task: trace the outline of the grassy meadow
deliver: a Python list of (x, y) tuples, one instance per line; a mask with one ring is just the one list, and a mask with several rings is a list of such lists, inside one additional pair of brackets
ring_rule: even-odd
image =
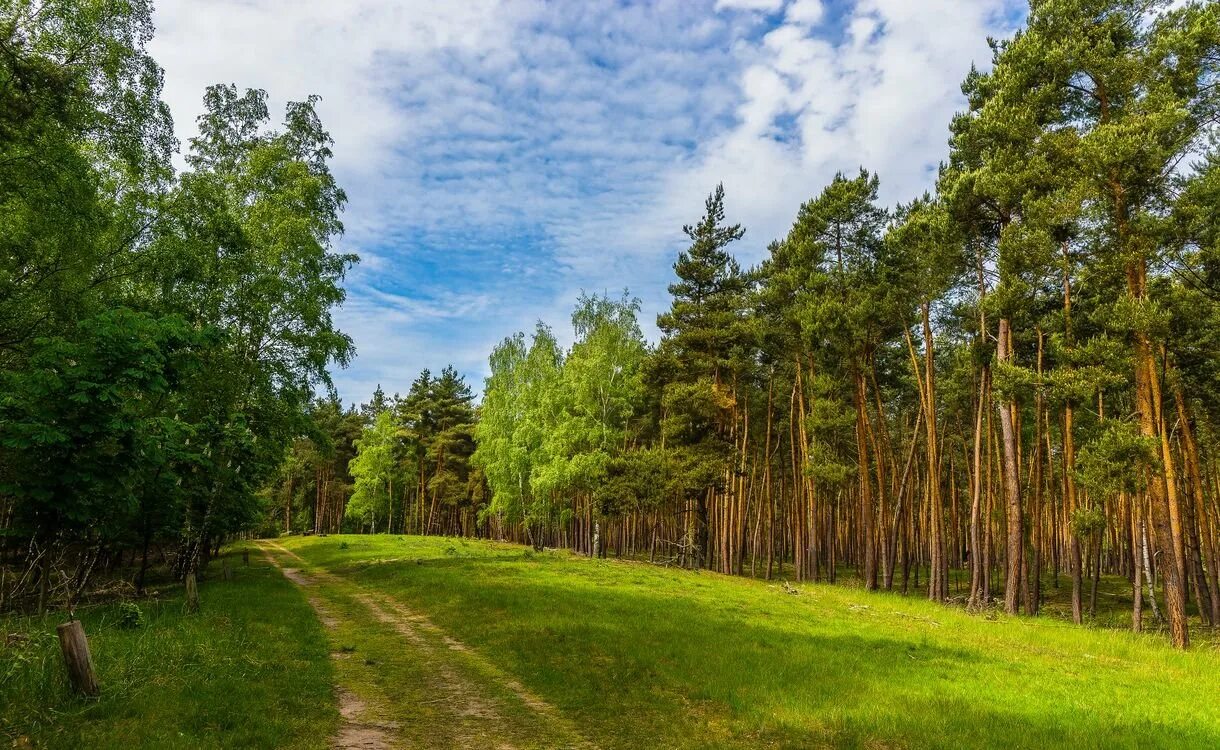
[(235, 580), (222, 582), (218, 562), (200, 587), (201, 609), (197, 614), (185, 615), (181, 587), (166, 588), (157, 597), (138, 600), (145, 622), (141, 627), (126, 627), (118, 604), (80, 609), (102, 691), (99, 699), (78, 699), (69, 689), (54, 628), (64, 616), (0, 618), (0, 742), (6, 737), (13, 747), (118, 749), (155, 748), (325, 748), (339, 718), (332, 691), (332, 670), (321, 626), (300, 592), (260, 557), (252, 554), (248, 568), (234, 555)]
[[(99, 700), (77, 699), (68, 692), (53, 630), (60, 617), (2, 620), (7, 642), (0, 665), (0, 728), (15, 748), (341, 748), (345, 727), (365, 728), (382, 747), (816, 748), (821, 747), (951, 748), (966, 747), (1083, 748), (1220, 747), (1220, 649), (1204, 638), (1187, 654), (1172, 650), (1161, 635), (1071, 625), (1051, 615), (1035, 619), (975, 614), (894, 594), (872, 593), (847, 585), (766, 582), (622, 561), (596, 561), (559, 551), (535, 552), (521, 546), (442, 537), (333, 536), (281, 538), (265, 548), (306, 585), (291, 584), (249, 543), (251, 567), (242, 567), (233, 547), (235, 581), (212, 577), (201, 585), (202, 610), (188, 616), (176, 587), (139, 602), (147, 620), (141, 628), (124, 628), (118, 604), (83, 610), (103, 691)], [(489, 710), (468, 710), (464, 727), (454, 726), (452, 695), (479, 692)], [(533, 696), (556, 714), (541, 717), (531, 708)], [(400, 604), (407, 628), (384, 614)], [(339, 710), (346, 700), (354, 701), (357, 723)]]
[(1208, 697), (1220, 694), (1220, 651), (1204, 642), (1188, 653), (1175, 652), (1158, 636), (1073, 626), (1058, 620), (978, 616), (919, 600), (840, 586), (801, 584), (793, 595), (779, 584), (616, 561), (593, 561), (563, 552), (536, 553), (518, 546), (446, 538), (335, 536), (281, 540), (296, 555), (351, 582), (408, 603), (555, 705), (600, 746), (609, 748), (678, 747), (1220, 747), (1220, 704)]

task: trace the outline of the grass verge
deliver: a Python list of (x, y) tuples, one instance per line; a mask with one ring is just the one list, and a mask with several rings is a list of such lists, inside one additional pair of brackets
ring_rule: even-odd
[(325, 748), (338, 723), (338, 713), (332, 691), (332, 667), (323, 630), (300, 592), (254, 553), (249, 567), (243, 567), (237, 554), (230, 559), (236, 578), (222, 582), (219, 560), (212, 565), (210, 579), (200, 585), (201, 611), (185, 615), (180, 586), (139, 602), (146, 622), (142, 627), (124, 629), (118, 603), (79, 612), (87, 632), (102, 691), (98, 700), (79, 699), (69, 690), (54, 629), (63, 616), (0, 619), (5, 645), (0, 647), (0, 731), (16, 747), (77, 748)]

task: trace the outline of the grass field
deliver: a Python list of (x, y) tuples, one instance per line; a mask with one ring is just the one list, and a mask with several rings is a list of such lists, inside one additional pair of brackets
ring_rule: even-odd
[(536, 554), (520, 547), (453, 539), (405, 537), (332, 537), (287, 539), (282, 543), (314, 568), (411, 606), (549, 702), (596, 744), (608, 748), (669, 747), (1193, 747), (1220, 747), (1220, 653), (1207, 644), (1186, 655), (1172, 651), (1156, 636), (1076, 627), (1054, 620), (975, 616), (919, 600), (834, 586), (802, 585), (794, 596), (777, 584), (612, 561), (592, 561), (559, 552)]
[(201, 611), (185, 616), (180, 588), (172, 588), (156, 599), (139, 601), (147, 622), (140, 628), (122, 628), (117, 605), (79, 611), (88, 636), (103, 694), (96, 700), (77, 699), (69, 691), (54, 630), (63, 617), (0, 619), (0, 665), (0, 738), (7, 737), (14, 747), (87, 748), (325, 748), (339, 718), (332, 691), (333, 673), (322, 628), (299, 591), (276, 570), (254, 556), (248, 569), (237, 559), (235, 581), (206, 580), (200, 587)]
[[(800, 584), (792, 594), (780, 584), (617, 561), (593, 561), (564, 552), (536, 553), (518, 546), (448, 538), (333, 536), (283, 539), (261, 544), (233, 582), (210, 581), (202, 587), (203, 612), (184, 617), (178, 598), (163, 598), (142, 630), (119, 630), (108, 607), (84, 615), (105, 690), (99, 701), (81, 701), (67, 695), (52, 634), (54, 621), (7, 621), (5, 627), (37, 634), (0, 673), (0, 719), (11, 738), (47, 747), (503, 747), (507, 748), (1104, 747), (1220, 747), (1220, 650), (1206, 641), (1185, 655), (1171, 650), (1159, 636), (1073, 626), (1056, 619), (973, 615), (920, 600), (840, 586)], [(274, 558), (296, 585), (266, 564)]]

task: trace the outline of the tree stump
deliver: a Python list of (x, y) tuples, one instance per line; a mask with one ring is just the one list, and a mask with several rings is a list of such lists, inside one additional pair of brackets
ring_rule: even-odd
[(70, 680), (75, 690), (86, 696), (98, 696), (100, 689), (95, 674), (86, 636), (82, 624), (78, 619), (57, 625), (57, 633), (63, 656)]
[(188, 572), (185, 579), (186, 595), (186, 609), (188, 613), (193, 613), (198, 611), (199, 607), (199, 601), (196, 577), (194, 572)]

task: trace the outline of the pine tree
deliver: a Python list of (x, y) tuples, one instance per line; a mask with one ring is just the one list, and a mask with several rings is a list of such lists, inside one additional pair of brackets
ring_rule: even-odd
[(661, 386), (662, 447), (669, 452), (678, 476), (673, 485), (690, 508), (687, 523), (688, 563), (697, 568), (710, 565), (708, 507), (725, 488), (733, 454), (728, 434), (736, 405), (734, 390), (724, 377), (732, 362), (735, 345), (743, 335), (749, 282), (725, 247), (745, 235), (741, 225), (725, 225), (724, 188), (719, 184), (705, 201), (705, 213), (698, 223), (682, 227), (692, 244), (680, 254), (673, 268), (679, 279), (668, 287), (673, 299), (669, 311), (658, 316), (657, 323), (664, 335), (650, 377)]

